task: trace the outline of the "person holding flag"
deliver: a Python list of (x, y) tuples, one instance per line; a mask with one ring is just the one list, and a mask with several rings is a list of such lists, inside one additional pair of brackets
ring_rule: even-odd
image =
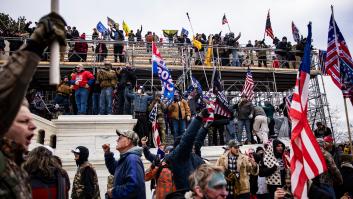
[[(167, 107), (161, 100), (161, 96), (160, 94), (156, 94), (153, 101), (150, 104), (148, 108), (148, 109), (150, 112), (150, 122), (155, 122), (156, 124), (156, 130), (158, 134), (158, 137), (160, 137), (160, 143), (158, 144), (165, 144), (166, 142), (166, 137), (165, 139), (166, 133), (166, 128), (164, 116), (164, 112), (166, 111)], [(152, 132), (152, 136), (154, 139), (154, 132)], [(154, 143), (157, 143), (157, 141), (154, 141)], [(153, 131), (153, 126), (152, 129)]]
[(308, 198), (308, 193), (307, 182), (317, 176), (327, 171), (328, 168), (327, 161), (320, 148), (311, 129), (307, 118), (308, 110), (308, 102), (310, 74), (311, 58), (311, 44), (312, 36), (311, 21), (308, 26), (308, 34), (304, 51), (304, 56), (298, 72), (295, 88), (293, 95), (289, 114), (292, 122), (292, 131), (291, 144), (292, 148), (290, 160), (291, 182), (291, 187), (294, 197), (299, 198)]

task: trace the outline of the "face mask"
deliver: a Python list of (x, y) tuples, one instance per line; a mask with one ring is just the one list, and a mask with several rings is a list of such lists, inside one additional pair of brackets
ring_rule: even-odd
[(142, 92), (142, 90), (140, 89), (136, 92), (139, 94), (143, 93)]

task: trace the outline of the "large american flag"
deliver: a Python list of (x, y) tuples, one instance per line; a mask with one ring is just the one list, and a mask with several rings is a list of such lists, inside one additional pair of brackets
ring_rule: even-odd
[(253, 100), (254, 96), (254, 83), (251, 71), (249, 67), (248, 66), (248, 70), (247, 70), (245, 82), (241, 95), (245, 94), (246, 95), (248, 100), (251, 101)]
[(227, 117), (231, 117), (231, 112), (229, 108), (229, 103), (227, 98), (225, 95), (223, 87), (221, 84), (221, 81), (219, 71), (218, 72), (214, 66), (213, 75), (213, 80), (214, 94), (216, 95), (216, 99), (214, 105), (215, 106), (214, 110), (214, 114), (222, 115), (223, 116)]
[(328, 43), (326, 61), (325, 60), (326, 73), (331, 76), (333, 81), (338, 88), (342, 90), (343, 96), (350, 99), (353, 104), (353, 63), (352, 58), (347, 45), (343, 36), (332, 14), (331, 16), (328, 35)]
[(325, 160), (319, 146), (311, 129), (307, 118), (308, 90), (310, 75), (310, 66), (311, 60), (310, 56), (311, 50), (311, 40), (312, 36), (311, 27), (311, 22), (308, 26), (308, 34), (304, 51), (304, 56), (298, 72), (297, 78), (290, 111), (290, 115), (292, 122), (292, 132), (291, 143), (293, 151), (291, 154), (291, 160), (290, 164), (291, 170), (291, 184), (292, 192), (295, 198), (300, 198), (302, 199), (307, 198), (307, 181), (322, 173), (327, 170), (327, 168)]
[(274, 36), (271, 24), (270, 17), (270, 9), (268, 12), (266, 23), (265, 30), (265, 34), (266, 32), (267, 36), (272, 37), (270, 38), (274, 39)]

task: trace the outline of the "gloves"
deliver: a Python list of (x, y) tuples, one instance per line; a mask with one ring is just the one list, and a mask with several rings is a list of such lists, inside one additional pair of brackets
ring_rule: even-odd
[(53, 41), (58, 41), (61, 47), (62, 46), (66, 46), (66, 31), (65, 29), (66, 23), (63, 18), (59, 15), (53, 12), (41, 18), (38, 23), (37, 28), (36, 28), (31, 36), (31, 39), (37, 43), (45, 46), (49, 46)]
[(228, 169), (226, 169), (224, 175), (225, 175), (225, 179), (228, 181), (233, 182), (235, 179), (235, 173), (232, 172)]

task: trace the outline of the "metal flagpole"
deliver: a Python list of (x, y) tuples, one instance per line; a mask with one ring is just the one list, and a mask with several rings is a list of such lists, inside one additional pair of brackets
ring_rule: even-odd
[(151, 60), (152, 64), (151, 75), (151, 92), (153, 92), (153, 84), (154, 86), (153, 82), (154, 78), (153, 71), (154, 73), (153, 68), (154, 70), (153, 61), (153, 44), (154, 44), (152, 40), (152, 55)]
[[(50, 65), (49, 78), (50, 76), (49, 83), (53, 85), (58, 85), (60, 82), (60, 50), (59, 43), (56, 41), (52, 43), (50, 50), (51, 50)], [(57, 13), (59, 13), (59, 0), (51, 0), (51, 11)]]
[[(347, 125), (348, 135), (350, 146), (352, 156), (353, 154), (353, 150), (351, 134), (349, 120), (348, 112), (347, 107), (346, 98), (342, 95), (344, 102), (345, 112)], [(340, 57), (340, 53), (339, 53), (337, 37), (336, 28), (336, 24), (334, 16), (333, 6), (331, 4), (331, 8), (333, 20), (332, 20), (334, 24), (333, 25), (335, 37), (336, 49), (337, 52), (339, 57)], [(340, 59), (338, 59), (338, 65), (340, 65)], [(343, 83), (341, 78), (341, 84)]]
[[(199, 51), (197, 52), (200, 58), (202, 65), (204, 74), (208, 88), (209, 88), (208, 80), (205, 70), (201, 55), (201, 54)], [(194, 35), (194, 30), (192, 25), (190, 17), (188, 13), (188, 12), (186, 13), (188, 20), (189, 21), (193, 36), (194, 37), (195, 33)], [(190, 69), (191, 71), (191, 68)]]

